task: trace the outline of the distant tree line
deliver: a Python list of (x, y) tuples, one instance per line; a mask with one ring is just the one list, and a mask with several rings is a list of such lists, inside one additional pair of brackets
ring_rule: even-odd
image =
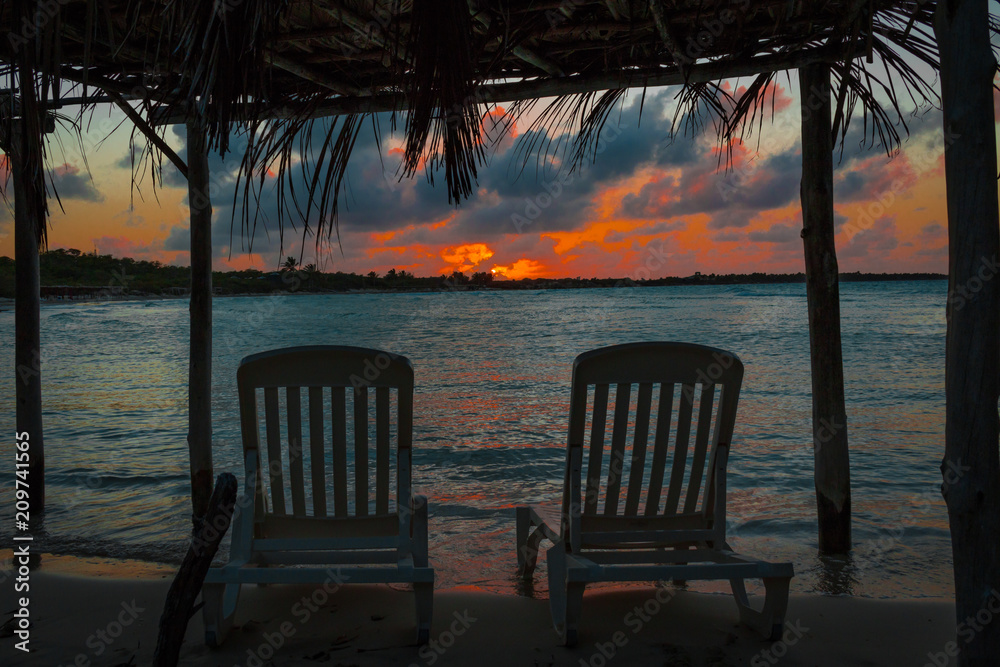
[[(294, 257), (288, 257), (278, 271), (266, 272), (254, 269), (213, 273), (213, 287), (216, 294), (252, 294), (278, 291), (341, 292), (354, 290), (425, 291), (448, 289), (469, 290), (489, 287), (499, 289), (535, 289), (720, 284), (804, 283), (804, 273), (782, 274), (697, 274), (687, 277), (672, 277), (635, 281), (628, 278), (545, 278), (508, 280), (489, 271), (476, 272), (469, 276), (458, 270), (447, 276), (418, 277), (405, 270), (390, 269), (384, 276), (372, 271), (363, 275), (352, 273), (319, 271), (315, 264), (300, 265)], [(175, 293), (189, 287), (190, 277), (188, 267), (168, 265), (158, 262), (85, 253), (75, 249), (57, 249), (42, 253), (40, 260), (41, 285), (46, 286), (87, 286), (101, 288), (119, 288), (127, 294), (156, 296)], [(944, 280), (946, 275), (926, 273), (880, 274), (854, 272), (840, 275), (843, 282), (899, 280)], [(14, 298), (14, 260), (0, 256), (0, 296)]]

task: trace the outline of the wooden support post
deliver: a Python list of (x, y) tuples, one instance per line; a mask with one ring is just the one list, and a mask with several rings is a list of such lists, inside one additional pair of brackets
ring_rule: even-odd
[(206, 133), (203, 124), (190, 120), (187, 125), (188, 173), (190, 220), (190, 250), (191, 272), (190, 318), (189, 403), (189, 422), (188, 441), (190, 460), (194, 529), (199, 529), (201, 518), (206, 514), (213, 480), (211, 398), (212, 364), (212, 253), (211, 236), (212, 214)]
[(16, 383), (16, 429), (20, 439), (26, 434), (30, 445), (28, 473), (29, 506), (32, 514), (44, 512), (45, 500), (44, 458), (42, 423), (40, 316), (40, 290), (39, 257), (40, 229), (45, 225), (44, 208), (31, 205), (33, 193), (44, 192), (43, 172), (40, 164), (32, 165), (26, 158), (25, 144), (30, 141), (42, 141), (42, 137), (22, 137), (23, 124), (15, 119), (13, 135), (7, 141), (14, 188), (15, 212), (15, 353)]
[(956, 622), (969, 631), (959, 633), (959, 666), (995, 665), (1000, 652), (1000, 552), (1000, 423), (997, 410), (1000, 391), (1000, 215), (998, 208), (997, 163), (992, 82), (995, 65), (990, 43), (987, 0), (953, 0), (937, 4), (935, 30), (940, 51), (949, 239), (949, 285), (947, 312), (945, 456), (941, 466), (943, 494), (948, 508), (955, 575)]
[(847, 553), (851, 546), (851, 506), (850, 473), (841, 342), (838, 265), (835, 245), (833, 195), (833, 148), (829, 65), (813, 64), (799, 69), (802, 106), (802, 169), (801, 197), (810, 340), (814, 461), (820, 551), (827, 553)]

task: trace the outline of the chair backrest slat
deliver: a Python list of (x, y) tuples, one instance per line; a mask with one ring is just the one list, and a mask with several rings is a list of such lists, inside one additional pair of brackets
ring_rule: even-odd
[(636, 402), (636, 417), (630, 471), (625, 508), (625, 516), (637, 516), (643, 486), (646, 454), (650, 421), (652, 390), (652, 383), (639, 383), (638, 395)]
[(279, 406), (278, 391), (277, 387), (264, 387), (266, 434), (268, 453), (268, 463), (267, 470), (271, 488), (272, 512), (279, 514), (285, 514), (284, 486), (280, 436)]
[(654, 440), (654, 449), (650, 477), (650, 483), (644, 515), (655, 515), (659, 513), (659, 507), (665, 472), (670, 438), (670, 428), (673, 411), (674, 384), (670, 383), (665, 383), (660, 385), (660, 393), (657, 411), (657, 419)]
[(286, 387), (286, 403), (287, 417), (290, 485), (293, 514), (298, 517), (306, 517), (305, 500), (305, 490), (303, 464), (303, 446), (301, 422), (301, 396), (299, 387)]
[(621, 486), (621, 479), (624, 472), (624, 458), (625, 445), (628, 427), (628, 420), (631, 397), (631, 383), (618, 383), (616, 389), (614, 420), (608, 470), (607, 491), (604, 510), (604, 515), (617, 515)]
[[(301, 531), (309, 523), (283, 523), (280, 518), (308, 522), (315, 518), (369, 519), (373, 516), (398, 516), (398, 540), (391, 540), (403, 554), (411, 549), (408, 511), (399, 513), (410, 505), (412, 484), (410, 478), (413, 414), (413, 369), (408, 359), (378, 350), (343, 346), (311, 346), (273, 350), (244, 358), (237, 373), (244, 449), (256, 452), (261, 465), (262, 501), (255, 506), (255, 538), (264, 538), (279, 530)], [(258, 441), (266, 435), (266, 446)]]
[(681, 387), (677, 421), (677, 428), (673, 459), (666, 503), (664, 511), (667, 515), (676, 513), (686, 470), (688, 449), (695, 388), (694, 384), (684, 383)]
[(595, 385), (588, 469), (584, 505), (584, 514), (596, 514), (601, 482), (601, 467), (603, 456), (609, 389), (609, 385), (605, 383)]
[(412, 455), (412, 426), (413, 418), (412, 385), (408, 396), (404, 396), (403, 388), (399, 390), (397, 406), (397, 491), (396, 495), (398, 503), (409, 511), (409, 503), (413, 492), (411, 475)]
[(683, 511), (687, 513), (696, 511), (702, 483), (702, 479), (709, 448), (709, 438), (711, 431), (715, 384), (701, 384), (700, 402), (694, 452), (693, 453), (688, 485)]
[(334, 488), (334, 517), (348, 517), (347, 486), (347, 476), (346, 393), (344, 387), (333, 386), (331, 390), (332, 451)]
[(368, 516), (368, 388), (362, 385), (354, 388), (354, 449), (355, 515), (360, 516)]
[[(622, 531), (613, 541), (638, 547), (691, 542), (699, 534), (712, 543), (725, 539), (724, 504), (716, 509), (710, 496), (717, 472), (714, 464), (720, 444), (731, 442), (743, 373), (742, 363), (729, 352), (699, 345), (676, 343), (638, 343), (606, 347), (579, 355), (574, 363), (563, 514), (570, 531), (569, 543), (597, 548), (608, 541), (608, 535), (587, 537), (591, 533)], [(614, 413), (608, 414), (611, 385), (615, 394)], [(585, 428), (590, 427), (590, 445), (584, 443)], [(641, 530), (645, 518), (653, 521), (649, 530)], [(575, 504), (583, 499), (583, 511), (576, 515)], [(582, 489), (581, 463), (585, 469), (586, 487)], [(604, 441), (609, 430), (610, 444)]]
[(312, 484), (313, 506), (314, 515), (318, 517), (327, 517), (325, 461), (323, 394), (323, 387), (309, 387), (310, 464)]
[(376, 393), (376, 514), (382, 515), (389, 513), (390, 474), (390, 387), (377, 387)]

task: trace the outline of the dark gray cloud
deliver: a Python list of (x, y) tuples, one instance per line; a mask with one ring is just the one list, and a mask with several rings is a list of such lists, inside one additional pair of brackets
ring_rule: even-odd
[(932, 222), (924, 226), (923, 226), (919, 234), (919, 238), (926, 239), (935, 239), (944, 238), (947, 232), (946, 228), (938, 222)]
[(740, 233), (735, 231), (725, 231), (719, 233), (712, 237), (712, 240), (717, 243), (734, 242), (741, 242), (745, 240), (744, 236)]
[(915, 256), (941, 260), (946, 260), (948, 257), (948, 247), (946, 243), (945, 245), (933, 248), (924, 248), (916, 251)]
[(190, 233), (188, 227), (175, 226), (170, 229), (167, 237), (164, 241), (163, 246), (164, 250), (169, 251), (184, 251), (186, 252), (190, 250)]
[(126, 227), (136, 228), (144, 226), (146, 221), (144, 216), (137, 214), (133, 209), (129, 208), (120, 212), (113, 217), (117, 220), (121, 220)]
[(842, 259), (859, 259), (884, 260), (888, 254), (899, 246), (895, 219), (890, 217), (883, 217), (875, 221), (869, 229), (859, 231), (837, 249), (838, 257)]
[(90, 174), (73, 165), (66, 164), (54, 169), (50, 172), (51, 183), (60, 199), (73, 199), (94, 202), (104, 202), (104, 195), (96, 188)]
[(701, 142), (698, 146), (701, 155), (680, 173), (679, 177), (669, 176), (661, 180), (645, 184), (638, 192), (627, 195), (623, 198), (619, 213), (633, 218), (654, 217), (668, 218), (699, 213), (713, 214), (708, 228), (745, 227), (760, 212), (787, 205), (797, 198), (801, 167), (798, 148), (764, 158), (760, 157), (742, 163), (730, 170), (720, 170), (717, 156), (713, 155), (708, 144)]
[(773, 225), (766, 230), (750, 231), (747, 236), (750, 241), (755, 242), (762, 242), (780, 244), (797, 243), (801, 237), (800, 236), (801, 226), (793, 223), (782, 224), (778, 223)]
[(919, 248), (915, 255), (934, 258), (947, 256), (948, 245), (947, 238), (947, 228), (936, 220), (924, 226), (910, 245)]
[(834, 213), (834, 226), (835, 232), (839, 232), (844, 225), (849, 221), (849, 217), (840, 213), (836, 211)]

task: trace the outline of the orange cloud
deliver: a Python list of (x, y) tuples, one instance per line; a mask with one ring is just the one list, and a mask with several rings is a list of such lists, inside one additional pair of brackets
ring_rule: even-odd
[(541, 234), (541, 238), (548, 238), (556, 241), (554, 251), (557, 255), (562, 255), (586, 243), (596, 244), (611, 250), (616, 249), (616, 245), (622, 242), (605, 243), (605, 239), (610, 232), (631, 232), (640, 227), (646, 226), (644, 222), (629, 222), (618, 220), (603, 220), (590, 223), (579, 231), (551, 232)]
[(401, 255), (405, 254), (408, 249), (406, 246), (383, 246), (366, 249), (366, 254), (368, 258), (372, 258), (379, 254), (389, 252)]
[[(772, 81), (765, 85), (761, 98), (763, 101), (764, 107), (767, 112), (773, 111), (776, 114), (788, 108), (792, 105), (793, 101), (792, 97), (786, 93), (783, 87)], [(736, 99), (740, 99), (747, 91), (746, 86), (740, 86), (737, 90), (735, 95)]]
[(516, 261), (510, 266), (495, 265), (491, 270), (495, 276), (508, 279), (517, 280), (528, 278), (550, 277), (551, 273), (542, 263), (532, 259), (523, 258)]
[(481, 243), (474, 243), (453, 247), (448, 247), (441, 250), (441, 258), (450, 265), (441, 270), (442, 273), (450, 273), (454, 271), (468, 271), (474, 269), (481, 263), (494, 255), (494, 251), (485, 244)]
[(492, 145), (493, 149), (500, 153), (506, 152), (512, 145), (518, 134), (516, 120), (505, 111), (504, 107), (498, 106), (489, 111), (482, 119), (480, 141), (487, 146)]
[[(399, 146), (401, 147), (394, 147), (388, 150), (387, 154), (391, 156), (398, 155), (401, 163), (405, 160), (405, 147)], [(422, 154), (418, 159), (416, 171), (422, 171), (425, 167), (428, 156), (427, 154)]]

